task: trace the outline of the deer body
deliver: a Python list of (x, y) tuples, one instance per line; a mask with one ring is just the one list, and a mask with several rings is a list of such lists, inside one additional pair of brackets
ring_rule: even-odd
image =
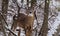
[[(22, 13), (19, 13), (17, 17), (17, 20), (14, 19), (16, 17), (13, 17), (14, 21), (15, 21), (15, 24), (14, 24), (12, 29), (14, 30), (15, 30), (17, 26), (24, 28), (26, 33), (26, 36), (31, 36), (32, 31), (33, 27), (34, 18), (34, 14), (32, 13), (26, 15)], [(18, 36), (20, 36), (19, 34)], [(15, 29), (13, 29), (13, 28), (14, 28)], [(20, 33), (20, 32), (19, 31), (19, 33)]]

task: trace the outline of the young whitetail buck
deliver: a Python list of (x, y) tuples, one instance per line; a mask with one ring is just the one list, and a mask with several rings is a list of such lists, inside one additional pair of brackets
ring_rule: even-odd
[[(24, 13), (19, 13), (17, 17), (17, 18), (16, 20), (14, 15), (13, 20), (15, 21), (15, 25), (14, 23), (11, 29), (13, 29), (13, 32), (17, 27), (21, 27), (24, 28), (25, 32), (26, 32), (26, 36), (31, 36), (32, 31), (33, 27), (34, 17), (34, 12), (26, 12), (26, 16)], [(18, 36), (20, 36), (20, 32), (19, 31)], [(18, 28), (18, 30), (19, 30), (19, 29)]]

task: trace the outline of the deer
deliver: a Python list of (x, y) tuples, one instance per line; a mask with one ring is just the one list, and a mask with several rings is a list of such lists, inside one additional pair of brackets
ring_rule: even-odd
[[(15, 15), (15, 16), (13, 16), (14, 23), (11, 29), (13, 29), (13, 31), (18, 27), (20, 27), (23, 28), (25, 31), (26, 36), (31, 36), (31, 34), (33, 29), (33, 23), (34, 23), (34, 12), (26, 12), (25, 14), (24, 13), (19, 13), (18, 16)], [(20, 28), (19, 29), (17, 29), (19, 32), (18, 32), (18, 36), (20, 36)], [(15, 17), (18, 19), (15, 19)], [(27, 14), (25, 15), (25, 14)]]

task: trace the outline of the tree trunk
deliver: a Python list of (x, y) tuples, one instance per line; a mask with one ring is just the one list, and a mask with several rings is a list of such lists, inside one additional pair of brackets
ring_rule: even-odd
[(6, 36), (6, 34), (4, 26), (2, 22), (3, 22), (2, 19), (1, 14), (0, 17), (0, 31), (2, 31), (4, 36)]
[(49, 7), (49, 3), (50, 1), (49, 0), (45, 0), (45, 4), (44, 13), (44, 18), (43, 22), (42, 27), (39, 33), (39, 36), (41, 35), (42, 36), (47, 36), (48, 28), (48, 19)]
[(3, 15), (7, 13), (8, 5), (8, 0), (2, 0), (2, 11)]
[[(2, 0), (2, 13), (4, 14), (1, 14), (2, 17), (1, 20), (2, 18), (3, 20), (0, 21), (4, 22), (3, 21), (4, 20), (5, 22), (6, 24), (6, 22), (3, 16), (5, 16), (6, 12), (7, 14), (8, 4), (8, 0)], [(4, 23), (3, 24), (2, 22), (2, 27), (4, 35), (5, 36), (6, 36), (5, 28), (4, 27)]]

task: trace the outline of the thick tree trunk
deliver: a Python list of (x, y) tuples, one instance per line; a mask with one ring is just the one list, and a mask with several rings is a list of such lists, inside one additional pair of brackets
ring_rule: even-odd
[(45, 0), (45, 4), (44, 13), (44, 18), (43, 22), (42, 27), (39, 33), (39, 36), (41, 35), (42, 36), (47, 36), (48, 28), (48, 20), (49, 8), (49, 0)]
[(5, 14), (7, 13), (8, 5), (8, 0), (2, 0), (2, 13)]
[(2, 18), (0, 14), (0, 31), (2, 31), (3, 32), (3, 36), (6, 36), (6, 34), (4, 26), (4, 24), (2, 23), (2, 21), (3, 23)]
[(2, 17), (7, 26), (8, 26), (8, 25), (5, 20), (6, 19), (6, 15), (8, 7), (8, 0), (2, 0), (2, 15), (3, 13)]
[[(2, 11), (3, 15), (1, 13), (2, 17), (1, 20), (2, 18), (5, 22), (6, 24), (6, 22), (3, 16), (6, 16), (4, 15), (7, 13), (8, 5), (8, 0), (2, 0)], [(4, 35), (5, 36), (6, 36), (4, 25), (4, 23), (2, 23), (2, 27)], [(3, 22), (3, 21), (2, 20), (2, 22)]]

